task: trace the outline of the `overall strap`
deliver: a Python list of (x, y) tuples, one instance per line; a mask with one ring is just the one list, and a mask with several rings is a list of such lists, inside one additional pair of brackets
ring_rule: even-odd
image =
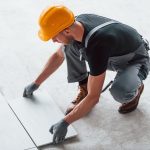
[[(90, 39), (93, 34), (98, 30), (108, 25), (116, 23), (120, 23), (116, 21), (109, 21), (107, 22), (97, 26), (90, 31), (87, 35), (85, 39), (85, 48), (87, 48), (89, 39)], [(102, 91), (103, 92), (114, 82), (112, 81), (110, 81)], [(81, 54), (80, 57), (82, 56)]]
[(88, 42), (91, 36), (98, 30), (108, 25), (116, 23), (120, 23), (119, 22), (111, 20), (112, 21), (109, 21), (97, 26), (90, 31), (87, 35), (85, 39), (85, 48), (87, 48), (88, 44)]

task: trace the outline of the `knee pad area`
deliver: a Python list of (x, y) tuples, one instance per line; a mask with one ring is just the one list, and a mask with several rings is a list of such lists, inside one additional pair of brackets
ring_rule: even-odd
[(137, 89), (135, 89), (135, 90), (127, 85), (120, 84), (116, 82), (116, 83), (113, 84), (109, 90), (111, 94), (115, 100), (121, 103), (124, 103), (130, 101), (133, 97), (134, 99), (135, 94), (136, 96)]

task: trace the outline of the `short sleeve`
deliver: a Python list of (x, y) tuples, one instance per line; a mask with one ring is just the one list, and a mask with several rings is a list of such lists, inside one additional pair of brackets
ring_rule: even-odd
[(106, 71), (108, 62), (109, 54), (108, 49), (109, 51), (108, 47), (100, 45), (101, 44), (96, 43), (95, 44), (90, 46), (87, 50), (86, 56), (87, 54), (87, 59), (90, 71), (90, 74), (94, 76), (100, 75), (101, 74)]

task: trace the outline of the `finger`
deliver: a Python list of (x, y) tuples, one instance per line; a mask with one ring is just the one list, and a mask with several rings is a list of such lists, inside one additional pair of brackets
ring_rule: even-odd
[(65, 137), (62, 137), (61, 141), (63, 142), (65, 139)]
[(32, 93), (27, 92), (27, 90), (25, 88), (23, 95), (23, 97), (28, 97), (28, 98), (32, 96), (33, 95), (33, 91)]
[(55, 143), (58, 144), (59, 142), (59, 137), (56, 137), (55, 139)]
[(55, 134), (53, 136), (53, 144), (56, 144), (56, 138), (57, 138)]
[(61, 139), (63, 138), (59, 137), (58, 139), (58, 143), (61, 143), (62, 140)]
[(23, 96), (23, 97), (27, 97), (26, 93), (26, 89), (24, 89)]
[(50, 133), (53, 134), (53, 124), (49, 130)]
[(64, 137), (60, 137), (58, 141), (60, 143), (62, 143), (64, 141)]

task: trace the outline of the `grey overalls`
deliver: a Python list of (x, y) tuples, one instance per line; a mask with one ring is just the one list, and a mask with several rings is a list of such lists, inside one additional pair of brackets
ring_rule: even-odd
[[(137, 90), (141, 84), (143, 80), (145, 80), (147, 76), (150, 69), (150, 65), (148, 51), (149, 48), (147, 43), (143, 40), (142, 44), (139, 46), (137, 50), (131, 53), (125, 55), (114, 57), (110, 57), (108, 61), (108, 65), (107, 69), (112, 71), (116, 71), (117, 73), (112, 85), (110, 89), (109, 89), (111, 94), (115, 100), (121, 103), (125, 103), (128, 102), (135, 97)], [(96, 27), (89, 32), (86, 38), (85, 43), (85, 47), (84, 47), (76, 42), (75, 41), (70, 44), (66, 46), (65, 45), (64, 51), (67, 64), (68, 76), (68, 81), (69, 83), (74, 82), (78, 82), (84, 79), (88, 76), (88, 74), (85, 61), (86, 60), (86, 56), (84, 52), (84, 48), (86, 48), (88, 44), (88, 40), (90, 39), (91, 35), (99, 29), (103, 27), (112, 23), (119, 23), (115, 21), (109, 21)]]

